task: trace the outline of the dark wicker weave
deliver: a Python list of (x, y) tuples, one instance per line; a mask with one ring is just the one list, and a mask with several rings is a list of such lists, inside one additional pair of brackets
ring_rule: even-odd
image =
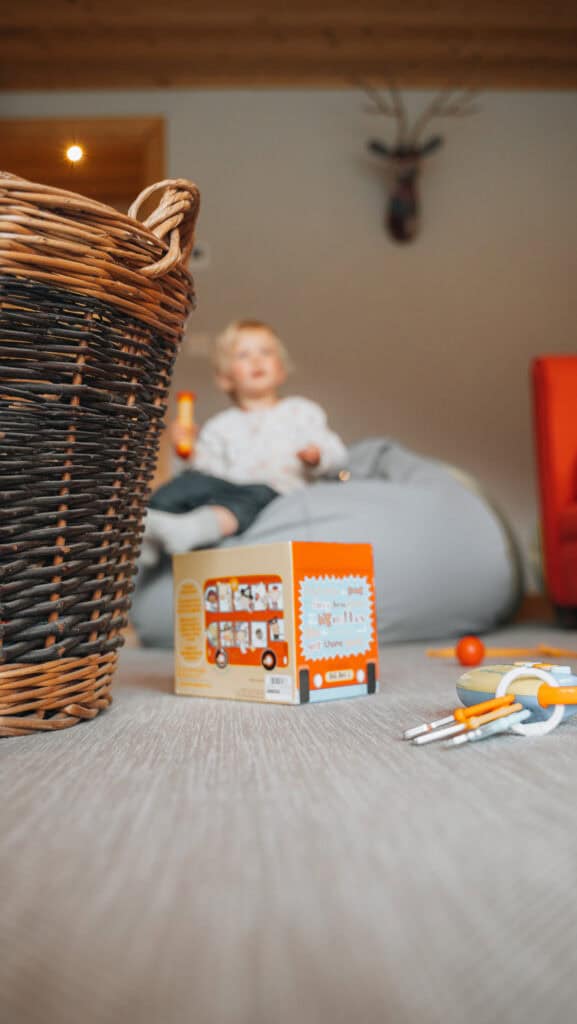
[[(186, 181), (163, 182), (143, 193), (127, 217), (86, 198), (0, 174), (0, 737), (64, 728), (96, 715), (111, 702), (110, 685), (127, 618), (144, 514), (156, 461), (171, 374), (185, 318), (193, 302), (192, 280), (184, 266), (191, 250), (199, 202), (198, 189)], [(143, 225), (135, 219), (140, 204), (155, 188), (164, 190), (159, 206)]]

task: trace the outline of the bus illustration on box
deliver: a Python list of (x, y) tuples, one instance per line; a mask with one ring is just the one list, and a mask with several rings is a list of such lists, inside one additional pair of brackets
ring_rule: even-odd
[(283, 584), (280, 575), (261, 575), (213, 578), (206, 581), (204, 587), (204, 606), (207, 661), (223, 669), (230, 665), (263, 666), (266, 671), (272, 671), (278, 666), (284, 669), (289, 665), (289, 647), (285, 633)]

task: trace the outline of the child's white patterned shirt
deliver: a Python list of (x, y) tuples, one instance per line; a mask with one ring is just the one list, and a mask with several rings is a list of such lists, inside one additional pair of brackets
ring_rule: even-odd
[[(280, 493), (288, 493), (303, 486), (316, 476), (339, 469), (346, 461), (346, 450), (342, 441), (328, 426), (326, 414), (319, 405), (307, 399), (295, 396), (279, 400), (274, 406), (252, 411), (245, 411), (238, 407), (232, 407), (207, 421), (198, 438), (193, 468), (236, 483), (266, 483)], [(321, 453), (320, 465), (313, 470), (305, 466), (296, 454), (310, 445), (316, 445)]]

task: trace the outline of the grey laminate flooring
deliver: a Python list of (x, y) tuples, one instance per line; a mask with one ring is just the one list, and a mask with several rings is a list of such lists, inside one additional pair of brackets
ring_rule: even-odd
[[(577, 1015), (577, 718), (543, 739), (505, 738), (453, 751), (411, 748), (400, 741), (401, 729), (453, 706), (458, 667), (426, 659), (423, 644), (383, 649), (380, 694), (374, 698), (297, 708), (206, 701), (172, 696), (170, 656), (154, 652), (125, 650), (111, 709), (94, 721), (56, 735), (0, 741), (0, 1019), (7, 1024), (342, 1024), (575, 1022)], [(548, 641), (576, 647), (577, 634), (517, 626), (499, 633), (498, 643)]]

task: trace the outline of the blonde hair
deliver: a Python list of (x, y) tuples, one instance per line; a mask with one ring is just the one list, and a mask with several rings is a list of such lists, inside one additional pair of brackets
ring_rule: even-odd
[(252, 319), (244, 319), (231, 322), (214, 340), (212, 351), (212, 363), (217, 374), (226, 374), (229, 366), (233, 350), (243, 331), (261, 331), (267, 334), (275, 343), (281, 363), (287, 373), (291, 372), (292, 364), (287, 350), (283, 342), (270, 325), (263, 321)]

